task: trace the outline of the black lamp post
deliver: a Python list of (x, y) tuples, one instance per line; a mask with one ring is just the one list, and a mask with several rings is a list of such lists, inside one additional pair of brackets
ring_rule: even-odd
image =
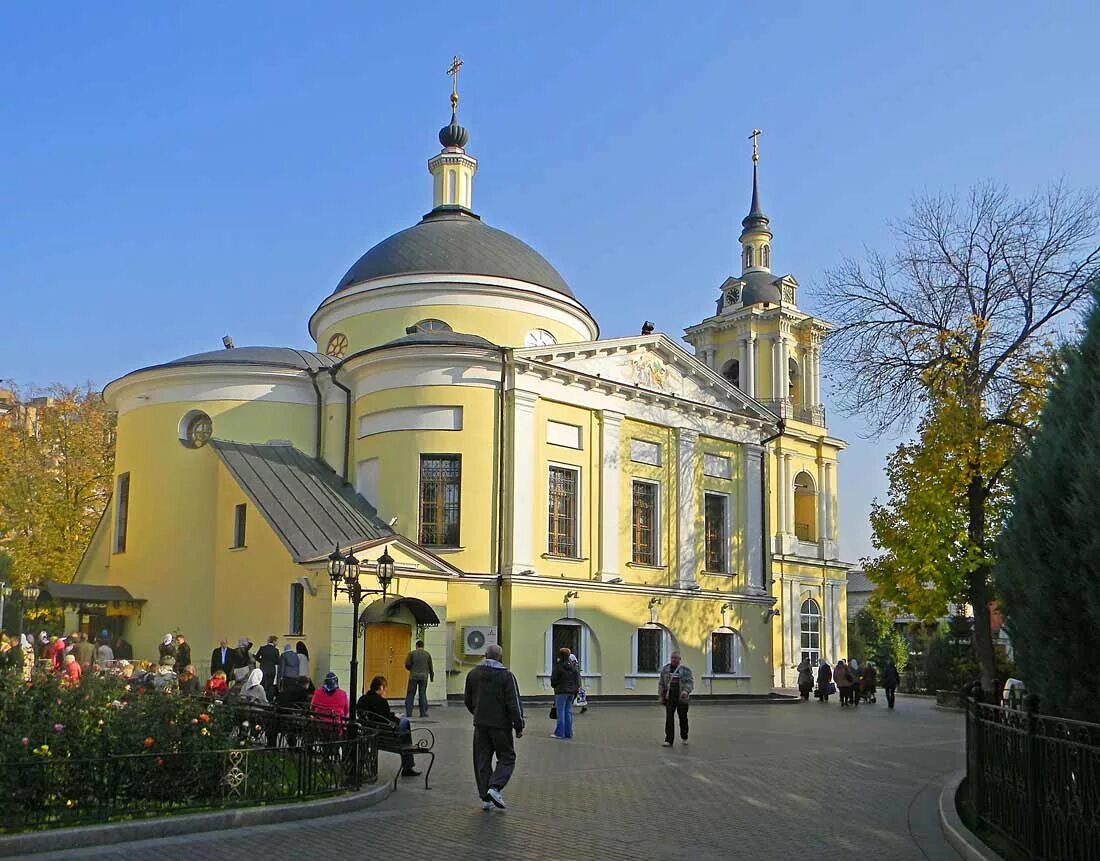
[(26, 602), (30, 602), (32, 606), (35, 606), (41, 591), (37, 585), (29, 584), (22, 588), (22, 600), (20, 604), (19, 629), (20, 637), (24, 632), (24, 628), (25, 606)]
[(388, 549), (384, 549), (383, 555), (376, 560), (376, 576), (382, 589), (364, 589), (360, 583), (361, 565), (349, 548), (347, 556), (341, 556), (338, 545), (329, 557), (328, 573), (333, 587), (334, 600), (342, 592), (347, 594), (353, 606), (352, 645), (350, 668), (349, 726), (354, 730), (356, 711), (358, 668), (358, 641), (360, 630), (360, 605), (365, 595), (380, 593), (384, 601), (394, 574), (394, 560), (388, 553)]

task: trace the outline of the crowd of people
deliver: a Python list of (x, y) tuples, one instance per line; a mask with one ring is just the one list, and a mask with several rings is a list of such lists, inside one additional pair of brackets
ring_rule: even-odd
[[(831, 695), (839, 695), (841, 707), (856, 707), (861, 703), (877, 703), (878, 670), (872, 662), (866, 661), (861, 665), (855, 657), (847, 661), (840, 659), (834, 667), (823, 658), (818, 660), (816, 668), (810, 658), (804, 658), (797, 668), (798, 673), (797, 682), (802, 701), (808, 701), (811, 694), (820, 702), (827, 703)], [(882, 683), (889, 709), (894, 709), (896, 690), (900, 683), (900, 675), (893, 661), (887, 658), (882, 675)]]

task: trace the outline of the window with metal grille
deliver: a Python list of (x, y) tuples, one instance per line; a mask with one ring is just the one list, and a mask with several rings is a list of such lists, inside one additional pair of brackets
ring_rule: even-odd
[(633, 484), (632, 543), (632, 559), (634, 563), (654, 566), (658, 564), (658, 533), (657, 526), (659, 485), (653, 482), (635, 480)]
[(239, 504), (235, 506), (234, 517), (234, 539), (233, 548), (245, 548), (247, 504)]
[(128, 510), (128, 502), (130, 482), (129, 472), (118, 475), (116, 493), (115, 553), (124, 553), (127, 545)]
[(426, 546), (459, 546), (461, 479), (461, 455), (420, 455), (420, 510), (419, 543)]
[(728, 515), (727, 511), (728, 499), (725, 495), (706, 493), (704, 501), (705, 570), (720, 573), (728, 573)]
[(738, 670), (737, 650), (735, 639), (736, 635), (730, 632), (713, 632), (711, 638), (712, 674), (735, 674)]
[(812, 664), (816, 664), (820, 658), (820, 636), (821, 618), (820, 607), (814, 599), (807, 599), (802, 603), (800, 612), (801, 656), (803, 660), (808, 659)]
[(548, 551), (551, 555), (578, 557), (577, 525), (578, 497), (578, 471), (564, 467), (550, 466), (549, 471)]
[(637, 665), (637, 673), (658, 673), (662, 666), (664, 631), (659, 628), (641, 628), (636, 631)]
[(300, 583), (293, 583), (290, 588), (290, 604), (289, 625), (288, 634), (299, 635), (303, 634), (304, 614), (304, 586)]
[[(557, 623), (553, 624), (552, 640), (552, 661), (557, 661), (561, 648), (569, 648), (572, 653), (577, 656), (578, 662), (582, 662), (581, 648), (582, 636), (582, 630), (580, 624)], [(583, 667), (583, 662), (578, 664)]]

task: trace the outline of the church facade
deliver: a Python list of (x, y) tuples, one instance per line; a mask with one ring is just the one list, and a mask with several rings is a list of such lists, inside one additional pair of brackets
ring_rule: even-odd
[[(359, 259), (308, 321), (316, 351), (274, 347), (226, 348), (135, 371), (107, 385), (103, 397), (119, 413), (114, 493), (68, 593), (85, 626), (120, 631), (147, 657), (166, 632), (183, 632), (199, 656), (222, 639), (283, 637), (308, 643), (316, 676), (333, 669), (345, 685), (353, 636), (358, 637), (362, 682), (380, 672), (402, 691), (404, 655), (419, 636), (437, 660), (432, 700), (461, 693), (466, 673), (495, 639), (527, 696), (546, 692), (554, 655), (563, 644), (577, 652), (589, 694), (653, 696), (660, 667), (676, 649), (696, 672), (696, 694), (761, 694), (792, 684), (801, 657), (834, 659), (846, 654), (845, 565), (837, 559), (837, 456), (845, 445), (826, 431), (818, 360), (827, 325), (797, 309), (797, 280), (773, 274), (770, 224), (760, 205), (754, 140), (752, 204), (741, 233), (742, 273), (721, 284), (714, 313), (686, 331), (687, 343), (647, 329), (639, 336), (600, 339), (598, 324), (551, 264), (517, 238), (487, 225), (472, 209), (477, 160), (467, 152), (468, 134), (453, 114), (429, 165), (434, 207), (417, 224), (380, 242)], [(369, 595), (358, 621), (345, 595), (334, 597), (326, 568), (333, 548), (360, 561), (366, 588), (384, 551), (396, 561), (388, 596)]]

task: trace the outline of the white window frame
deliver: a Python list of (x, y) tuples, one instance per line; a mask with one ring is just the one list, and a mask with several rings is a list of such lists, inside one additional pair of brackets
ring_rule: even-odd
[[(703, 532), (704, 542), (703, 553), (704, 573), (726, 576), (730, 576), (732, 571), (732, 554), (731, 550), (732, 536), (732, 525), (731, 518), (732, 504), (730, 494), (717, 491), (704, 490), (703, 519)], [(724, 499), (724, 536), (723, 540), (724, 548), (724, 570), (714, 571), (706, 567), (706, 496), (714, 496)]]
[[(748, 679), (752, 676), (744, 671), (744, 639), (738, 630), (729, 626), (722, 626), (710, 631), (707, 635), (705, 644), (706, 660), (706, 672), (703, 678), (732, 679)], [(732, 655), (733, 659), (733, 672), (727, 673), (716, 673), (713, 664), (714, 654), (713, 656), (712, 637), (715, 634), (732, 635), (733, 639)]]
[(580, 619), (566, 617), (554, 620), (546, 629), (544, 636), (544, 672), (536, 674), (544, 681), (544, 685), (548, 685), (550, 675), (557, 660), (557, 656), (554, 651), (553, 638), (553, 630), (555, 625), (566, 625), (579, 627), (581, 631), (581, 644), (578, 656), (578, 665), (582, 676), (588, 678), (600, 678), (601, 674), (598, 668), (598, 662), (594, 661), (598, 647), (598, 641), (588, 624)]
[[(660, 668), (669, 663), (671, 653), (677, 650), (676, 642), (668, 628), (658, 623), (646, 623), (634, 629), (631, 636), (631, 671), (627, 678), (658, 678), (660, 674)], [(638, 666), (639, 630), (658, 630), (662, 631), (661, 652), (658, 671), (654, 673), (643, 673), (639, 671)]]
[[(800, 610), (799, 615), (798, 638), (797, 642), (799, 659), (799, 664), (804, 658), (801, 642), (804, 631), (804, 621), (814, 617), (815, 614), (805, 612), (803, 608), (808, 603), (812, 602), (817, 609), (816, 617), (818, 621), (817, 635), (818, 639), (817, 660), (819, 661), (823, 652), (822, 647), (824, 632), (824, 619), (821, 604), (813, 595), (804, 594), (799, 604)], [(806, 650), (812, 654), (814, 650), (810, 648)], [(816, 660), (811, 662), (816, 664)]]
[[(546, 553), (550, 558), (567, 559), (583, 559), (582, 537), (583, 533), (581, 526), (582, 522), (583, 480), (582, 468), (574, 464), (554, 461), (548, 461), (545, 476), (544, 516), (546, 520), (547, 530), (545, 543)], [(576, 500), (574, 522), (574, 539), (575, 555), (571, 556), (554, 553), (550, 548), (549, 514), (550, 510), (550, 472), (553, 468), (568, 470), (575, 473)]]
[[(631, 558), (630, 565), (649, 568), (660, 568), (664, 567), (662, 556), (663, 539), (662, 520), (662, 487), (660, 481), (636, 476), (631, 476), (630, 519)], [(656, 487), (653, 534), (654, 548), (654, 559), (652, 563), (639, 562), (635, 560), (634, 533), (634, 499), (633, 492), (635, 483), (652, 485)]]

